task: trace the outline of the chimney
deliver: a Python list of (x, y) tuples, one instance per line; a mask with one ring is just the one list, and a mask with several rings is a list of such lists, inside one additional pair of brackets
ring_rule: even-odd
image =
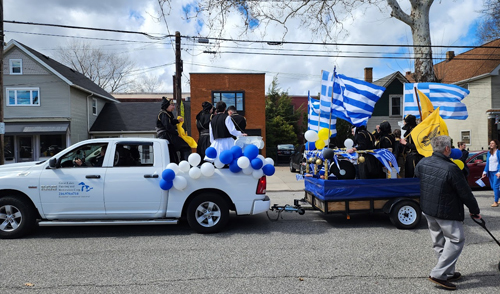
[(455, 56), (454, 51), (447, 51), (446, 54), (446, 60), (448, 61), (452, 60)]
[(366, 82), (372, 83), (373, 81), (373, 68), (371, 67), (368, 67), (364, 68), (364, 78)]

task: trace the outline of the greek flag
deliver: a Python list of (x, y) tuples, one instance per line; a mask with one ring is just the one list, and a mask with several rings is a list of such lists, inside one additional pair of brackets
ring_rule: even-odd
[(385, 91), (385, 87), (378, 86), (361, 80), (348, 77), (344, 75), (335, 73), (334, 78), (333, 98), (332, 109), (334, 116), (345, 120), (357, 127), (366, 125), (373, 112), (376, 103)]
[(395, 166), (396, 171), (399, 171), (399, 169), (396, 158), (395, 157), (389, 150), (385, 149), (374, 149), (372, 154), (390, 171), (391, 169), (389, 162), (391, 163), (394, 168)]
[(466, 105), (462, 101), (470, 92), (468, 90), (455, 85), (436, 83), (405, 83), (404, 92), (404, 115), (412, 114), (418, 118), (420, 118), (417, 102), (415, 99), (415, 92), (414, 87), (415, 87), (427, 96), (435, 109), (439, 107), (440, 109), (439, 114), (444, 119), (454, 119), (463, 120), (467, 119), (468, 115)]
[(321, 102), (310, 97), (308, 92), (308, 130), (313, 130), (318, 131), (323, 128), (329, 128), (331, 131), (331, 136), (334, 137), (336, 136), (336, 119), (332, 117), (330, 120), (330, 109), (324, 110), (326, 111), (320, 110), (320, 106)]

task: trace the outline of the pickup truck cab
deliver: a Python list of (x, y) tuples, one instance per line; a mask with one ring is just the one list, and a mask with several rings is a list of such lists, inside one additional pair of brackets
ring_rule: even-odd
[(233, 173), (228, 169), (216, 169), (212, 177), (202, 176), (194, 180), (186, 173), (179, 172), (187, 181), (187, 185), (182, 191), (173, 187), (168, 190), (162, 190), (159, 185), (162, 173), (170, 161), (168, 149), (168, 141), (160, 139), (134, 138), (87, 139), (65, 149), (46, 161), (11, 164), (0, 166), (0, 238), (15, 238), (23, 236), (37, 226), (47, 226), (173, 224), (177, 223), (180, 218), (186, 218), (190, 226), (198, 233), (213, 233), (222, 230), (229, 220), (229, 211), (235, 211), (237, 215), (253, 215), (269, 210), (270, 200), (266, 195), (266, 176), (259, 179), (240, 173)]

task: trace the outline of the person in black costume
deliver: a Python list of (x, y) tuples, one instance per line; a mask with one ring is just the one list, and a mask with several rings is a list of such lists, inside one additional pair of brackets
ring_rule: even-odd
[(416, 146), (410, 134), (412, 130), (416, 127), (416, 117), (412, 115), (407, 115), (404, 120), (404, 125), (402, 128), (404, 131), (405, 129), (404, 138), (400, 140), (400, 143), (403, 147), (403, 153), (405, 157), (405, 178), (414, 178), (414, 173), (415, 167), (418, 163), (418, 162), (424, 157), (417, 152)]
[(205, 158), (205, 152), (208, 147), (210, 147), (210, 138), (209, 127), (212, 116), (212, 112), (213, 108), (212, 104), (208, 102), (202, 102), (202, 109), (196, 116), (196, 124), (199, 134), (198, 144), (197, 148), (197, 152), (201, 157), (202, 159)]
[(235, 106), (229, 106), (227, 109), (228, 115), (232, 118), (237, 130), (244, 133), (246, 128), (246, 118), (243, 116), (238, 114), (236, 109)]
[(469, 156), (469, 152), (466, 149), (466, 143), (464, 142), (458, 142), (457, 145), (460, 150), (461, 150), (462, 154), (462, 155), (460, 158), (460, 160), (464, 163), (464, 167), (462, 170), (465, 177), (467, 178), (470, 172), (466, 162)]
[(384, 121), (380, 124), (379, 128), (380, 132), (379, 133), (379, 140), (377, 144), (376, 145), (376, 149), (387, 148), (391, 148), (391, 152), (394, 151), (395, 139), (394, 133), (393, 135), (392, 133), (391, 126), (389, 122), (388, 121)]
[[(359, 161), (358, 165), (359, 177), (361, 179), (369, 179), (378, 178), (382, 177), (382, 170), (381, 163), (372, 154), (366, 153), (361, 156), (365, 158), (364, 162)], [(357, 128), (353, 127), (354, 131), (354, 147), (346, 152), (351, 153), (360, 150), (373, 150), (375, 146), (375, 138), (373, 134), (367, 131), (366, 126), (361, 126)]]
[[(161, 109), (158, 115), (156, 123), (156, 130), (158, 138), (165, 139), (169, 141), (169, 151), (170, 157), (172, 162), (178, 163), (183, 160), (187, 160), (189, 155), (191, 154), (191, 148), (178, 134), (176, 125), (179, 123), (184, 121), (183, 118), (177, 119), (174, 116), (172, 112), (175, 106), (171, 101), (166, 99), (166, 97), (162, 97)], [(178, 151), (180, 154), (180, 161), (177, 155)]]

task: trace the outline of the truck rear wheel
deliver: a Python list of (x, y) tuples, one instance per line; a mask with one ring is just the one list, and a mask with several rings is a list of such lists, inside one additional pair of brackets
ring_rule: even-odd
[(196, 197), (189, 203), (187, 210), (187, 219), (188, 223), (192, 229), (199, 233), (215, 233), (221, 231), (227, 224), (229, 220), (229, 210), (227, 202), (220, 196), (216, 194), (204, 194)]
[(416, 227), (420, 222), (422, 213), (419, 204), (414, 201), (401, 201), (396, 203), (392, 209), (390, 213), (390, 218), (392, 223), (399, 229), (412, 229)]
[(10, 196), (0, 198), (0, 238), (5, 239), (9, 239), (21, 237), (31, 231), (36, 226), (36, 220), (34, 211), (31, 205), (20, 199)]

